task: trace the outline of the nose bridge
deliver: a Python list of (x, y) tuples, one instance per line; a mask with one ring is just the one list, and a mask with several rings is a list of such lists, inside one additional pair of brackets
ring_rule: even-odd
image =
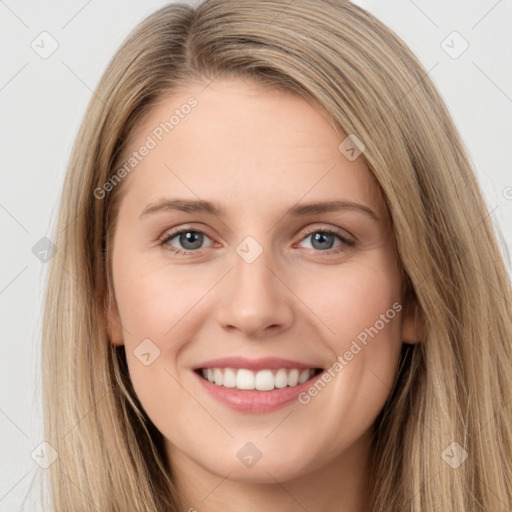
[(231, 284), (226, 291), (225, 297), (221, 298), (219, 308), (219, 322), (226, 328), (235, 328), (253, 336), (261, 335), (268, 327), (283, 329), (291, 323), (293, 317), (290, 300), (285, 292), (285, 288), (275, 274), (276, 261), (270, 249), (265, 248), (252, 237), (247, 237), (236, 247), (233, 259), (233, 270), (231, 274)]

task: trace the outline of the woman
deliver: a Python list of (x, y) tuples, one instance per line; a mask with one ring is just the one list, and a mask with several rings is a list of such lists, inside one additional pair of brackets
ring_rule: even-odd
[(161, 9), (139, 25), (114, 57), (94, 94), (75, 145), (63, 192), (46, 301), (43, 348), (46, 441), (56, 449), (59, 459), (49, 468), (55, 510), (229, 510), (233, 509), (370, 511), (510, 510), (512, 503), (510, 284), (489, 215), (460, 138), (440, 97), (421, 65), (396, 35), (360, 7), (338, 0), (205, 1), (195, 8), (174, 4)]

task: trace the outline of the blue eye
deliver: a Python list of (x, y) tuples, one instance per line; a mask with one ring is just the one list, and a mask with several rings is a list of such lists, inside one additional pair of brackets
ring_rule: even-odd
[(165, 238), (161, 241), (161, 245), (168, 245), (171, 240), (177, 238), (179, 242), (185, 249), (170, 247), (167, 249), (177, 254), (190, 253), (200, 249), (205, 238), (209, 238), (201, 231), (189, 229), (184, 229), (165, 236)]
[[(175, 254), (191, 254), (201, 249), (205, 239), (212, 240), (202, 231), (185, 228), (165, 235), (159, 244)], [(312, 236), (311, 248), (317, 251), (331, 254), (340, 252), (356, 245), (356, 242), (343, 236), (340, 232), (334, 229), (317, 229), (312, 230), (303, 237), (301, 242)], [(182, 247), (176, 247), (169, 242), (175, 239)], [(334, 245), (336, 237), (340, 242), (338, 245)]]
[[(338, 231), (333, 229), (312, 229), (302, 240), (312, 237), (311, 245), (313, 249), (317, 249), (321, 252), (338, 252), (344, 250), (348, 247), (353, 247), (357, 244), (352, 240), (350, 240), (344, 236)], [(333, 246), (334, 242), (336, 238), (342, 242), (336, 246)]]

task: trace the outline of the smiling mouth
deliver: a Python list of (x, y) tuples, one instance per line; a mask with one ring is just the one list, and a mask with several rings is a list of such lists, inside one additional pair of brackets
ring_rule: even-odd
[(294, 387), (302, 384), (313, 378), (324, 370), (320, 368), (300, 369), (292, 368), (264, 369), (257, 371), (241, 368), (200, 368), (195, 371), (204, 379), (219, 386), (241, 390), (247, 390), (270, 391), (276, 389), (282, 389), (288, 387)]

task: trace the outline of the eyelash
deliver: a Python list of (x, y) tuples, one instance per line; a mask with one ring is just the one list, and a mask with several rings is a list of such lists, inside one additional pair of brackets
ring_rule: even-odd
[[(306, 232), (301, 240), (301, 242), (314, 233), (319, 233), (333, 235), (339, 238), (342, 243), (338, 246), (324, 251), (312, 249), (317, 252), (327, 254), (336, 254), (356, 246), (356, 242), (345, 237), (336, 229), (330, 228), (320, 229), (316, 228)], [(199, 252), (202, 249), (190, 250), (171, 248), (168, 246), (168, 242), (180, 234), (190, 232), (202, 234), (209, 238), (207, 234), (200, 230), (189, 228), (183, 228), (174, 232), (164, 234), (160, 241), (159, 245), (176, 255), (186, 255)]]

